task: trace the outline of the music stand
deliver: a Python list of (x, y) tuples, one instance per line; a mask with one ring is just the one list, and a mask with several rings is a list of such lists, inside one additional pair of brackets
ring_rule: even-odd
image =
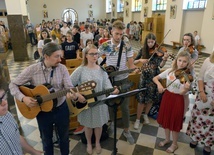
[[(118, 106), (120, 106), (126, 97), (129, 97), (137, 94), (141, 92), (142, 91), (146, 90), (146, 88), (140, 88), (142, 89), (137, 89), (124, 93), (123, 93), (116, 95), (111, 95), (102, 101), (106, 102), (104, 103), (106, 104), (110, 107), (112, 107), (114, 111), (114, 146), (113, 150), (112, 155), (116, 155), (117, 154), (116, 141), (116, 132), (117, 116), (117, 112)], [(119, 99), (119, 103), (114, 103), (114, 100), (118, 99)]]

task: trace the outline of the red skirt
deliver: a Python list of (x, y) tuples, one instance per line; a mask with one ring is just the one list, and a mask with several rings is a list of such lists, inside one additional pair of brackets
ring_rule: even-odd
[(169, 129), (170, 131), (174, 131), (178, 132), (182, 129), (184, 112), (184, 99), (183, 95), (177, 94), (172, 93), (167, 90), (165, 90), (165, 91), (162, 98), (160, 108), (158, 114), (157, 122), (165, 129)]

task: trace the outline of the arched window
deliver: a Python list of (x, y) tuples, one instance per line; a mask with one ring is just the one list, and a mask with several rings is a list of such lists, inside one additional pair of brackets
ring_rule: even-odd
[(62, 17), (62, 21), (69, 22), (71, 22), (72, 26), (76, 20), (77, 21), (78, 21), (78, 17), (77, 13), (74, 9), (70, 8), (66, 9), (63, 11)]

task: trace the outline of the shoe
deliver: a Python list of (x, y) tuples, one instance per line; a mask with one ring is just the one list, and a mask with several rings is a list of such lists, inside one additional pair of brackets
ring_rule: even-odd
[(135, 123), (134, 124), (134, 129), (138, 130), (140, 124), (140, 120), (136, 119)]
[(163, 147), (168, 144), (170, 143), (170, 141), (164, 140), (165, 141), (161, 141), (159, 144), (159, 147)]
[(108, 131), (107, 131), (109, 135), (109, 136), (113, 135), (114, 131), (114, 122), (111, 122), (109, 126), (108, 127)]
[(174, 153), (178, 148), (178, 146), (173, 144), (168, 148), (167, 148), (166, 152), (169, 153)]
[(93, 152), (91, 144), (89, 147), (87, 144), (87, 149), (86, 150), (88, 154), (88, 155), (92, 155)]
[(150, 122), (148, 117), (149, 116), (145, 114), (143, 115), (144, 121), (145, 124), (149, 124)]
[(99, 145), (97, 145), (96, 148), (96, 152), (97, 154), (101, 154), (102, 150), (101, 146)]
[(196, 147), (198, 144), (199, 143), (195, 141), (191, 141), (189, 145), (190, 145), (191, 148), (196, 148)]
[[(203, 150), (203, 155), (210, 155), (211, 154), (211, 150), (210, 147), (205, 146)], [(210, 151), (207, 151), (208, 148)]]
[(80, 134), (84, 132), (84, 126), (80, 126), (72, 133), (75, 135)]
[(131, 145), (134, 144), (134, 139), (131, 134), (130, 131), (126, 132), (124, 130), (123, 134), (126, 138), (127, 140)]

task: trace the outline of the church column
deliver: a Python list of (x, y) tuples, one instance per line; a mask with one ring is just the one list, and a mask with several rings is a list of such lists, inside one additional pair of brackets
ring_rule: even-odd
[(124, 23), (127, 24), (132, 20), (132, 0), (125, 0), (124, 3), (124, 14), (123, 15)]
[(117, 0), (112, 0), (112, 7), (111, 18), (117, 19)]
[[(7, 16), (11, 39), (13, 49), (14, 59), (16, 61), (24, 61), (29, 59), (26, 46), (26, 38), (25, 34), (23, 16), (23, 12), (27, 12), (22, 10), (26, 10), (26, 5), (25, 0), (5, 0), (6, 7), (8, 15)], [(27, 13), (24, 14), (27, 15)]]

